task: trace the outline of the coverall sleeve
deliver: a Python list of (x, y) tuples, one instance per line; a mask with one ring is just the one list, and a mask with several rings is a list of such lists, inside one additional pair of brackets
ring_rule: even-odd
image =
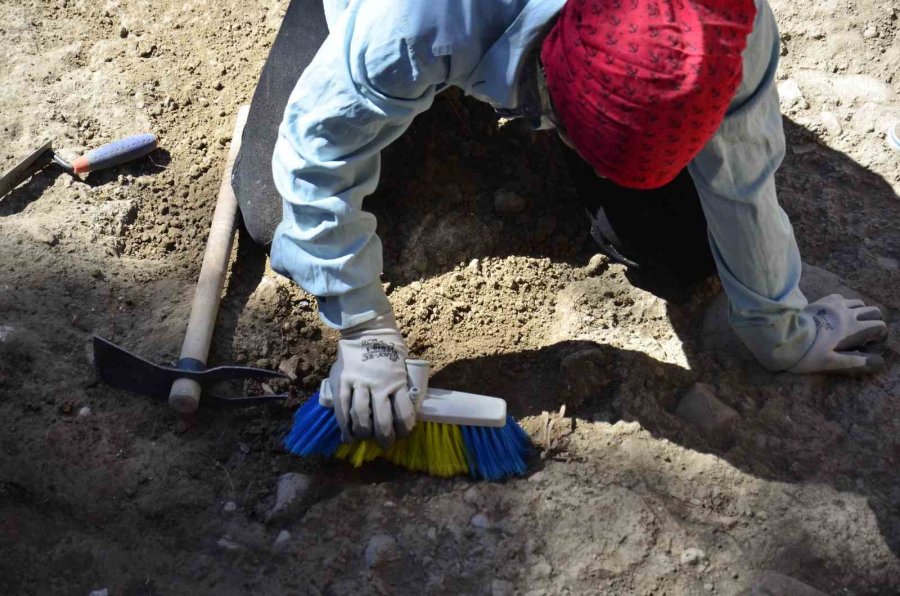
[(335, 19), (327, 39), (296, 85), (285, 111), (273, 157), (273, 177), (283, 200), (283, 219), (276, 230), (271, 251), (272, 267), (318, 298), (321, 320), (336, 329), (350, 328), (391, 310), (379, 280), (382, 269), (382, 245), (376, 233), (376, 217), (362, 209), (363, 198), (374, 191), (379, 180), (381, 150), (400, 136), (416, 116), (431, 105), (437, 86), (447, 78), (447, 65), (439, 59), (420, 64), (413, 57), (404, 34), (402, 16), (378, 9), (379, 3), (354, 3)]
[(744, 74), (743, 81), (718, 132), (688, 167), (696, 185), (708, 223), (709, 239), (719, 274), (730, 303), (729, 318), (731, 326), (759, 361), (770, 370), (783, 370), (791, 367), (805, 355), (815, 339), (816, 327), (810, 317), (800, 311), (808, 304), (798, 285), (801, 274), (801, 260), (791, 224), (777, 200), (774, 176), (784, 157), (785, 143), (778, 96), (774, 81), (779, 53), (779, 35), (772, 11), (765, 0), (759, 0), (755, 25), (744, 54)]

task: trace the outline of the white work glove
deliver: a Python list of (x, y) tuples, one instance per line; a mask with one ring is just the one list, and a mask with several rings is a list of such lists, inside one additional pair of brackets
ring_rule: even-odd
[(803, 311), (812, 316), (815, 322), (817, 333), (814, 343), (804, 357), (787, 371), (795, 373), (825, 372), (850, 375), (858, 375), (876, 371), (883, 367), (883, 358), (879, 354), (860, 351), (863, 346), (871, 342), (884, 340), (887, 336), (887, 328), (881, 312), (877, 307), (865, 306), (861, 300), (845, 298), (836, 294), (832, 294), (808, 305)]
[(335, 414), (341, 430), (342, 440), (347, 443), (374, 436), (381, 447), (388, 448), (397, 436), (407, 436), (415, 424), (415, 411), (409, 395), (405, 362), (409, 351), (398, 329), (392, 312), (367, 322), (343, 331), (338, 343), (337, 358), (330, 371), (329, 382)]

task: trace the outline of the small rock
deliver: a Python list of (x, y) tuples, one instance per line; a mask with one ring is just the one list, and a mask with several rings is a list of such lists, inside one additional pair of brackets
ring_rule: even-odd
[(485, 529), (490, 527), (490, 521), (486, 515), (482, 513), (478, 513), (471, 518), (471, 524), (477, 528)]
[(791, 577), (772, 571), (764, 571), (758, 575), (751, 587), (750, 592), (750, 596), (781, 596), (785, 595), (796, 596), (826, 596), (826, 594), (805, 583)]
[(599, 253), (592, 256), (588, 264), (585, 269), (585, 271), (589, 276), (599, 275), (605, 272), (608, 268), (611, 262), (608, 256)]
[(496, 579), (491, 582), (491, 596), (507, 596), (513, 594), (514, 590), (513, 584), (508, 581)]
[(312, 485), (312, 481), (311, 477), (304, 474), (296, 473), (286, 473), (278, 478), (276, 492), (276, 501), (274, 506), (269, 515), (270, 518), (274, 515), (282, 512), (303, 501), (310, 490)]
[(709, 443), (718, 447), (724, 446), (731, 437), (733, 425), (739, 417), (737, 412), (717, 399), (713, 387), (704, 383), (696, 383), (688, 391), (680, 401), (676, 409), (676, 415), (699, 431)]
[(536, 564), (532, 566), (532, 576), (539, 578), (544, 578), (549, 577), (552, 572), (552, 567), (547, 561), (541, 561)]
[(297, 376), (296, 372), (299, 366), (300, 358), (299, 354), (292, 357), (281, 361), (278, 367), (279, 371), (287, 375), (292, 380), (296, 380)]
[(223, 537), (217, 541), (217, 545), (224, 550), (234, 552), (242, 549), (242, 546), (227, 537)]
[(472, 259), (469, 263), (467, 267), (470, 271), (475, 272), (475, 273), (480, 272), (481, 268), (481, 265), (479, 259), (475, 258), (477, 259)]
[(224, 83), (220, 80), (214, 84), (214, 89), (218, 91), (221, 91), (224, 87)]
[(692, 546), (681, 553), (680, 560), (683, 565), (696, 565), (700, 562), (705, 559), (706, 555), (701, 549)]
[(787, 79), (777, 84), (778, 93), (782, 106), (788, 108), (796, 106), (802, 108), (809, 107), (798, 84), (794, 79)]
[(84, 406), (78, 410), (77, 415), (78, 417), (83, 418), (90, 416), (92, 412), (90, 407), (86, 406)]
[(834, 137), (840, 136), (843, 131), (842, 127), (837, 117), (833, 113), (825, 111), (821, 114), (820, 118), (828, 134)]
[(896, 259), (888, 257), (879, 256), (876, 259), (879, 266), (885, 270), (894, 271), (898, 270), (900, 268), (900, 264)]
[(237, 504), (233, 501), (229, 501), (224, 504), (223, 509), (224, 513), (232, 513), (236, 511), (237, 509)]
[(494, 209), (500, 215), (515, 215), (524, 211), (528, 205), (526, 200), (516, 193), (503, 189), (496, 192), (494, 199)]
[(712, 592), (714, 589), (714, 585), (711, 583), (705, 583), (703, 587), (705, 592)]
[(151, 42), (147, 41), (141, 41), (138, 45), (138, 53), (141, 58), (148, 58), (152, 56), (157, 49), (157, 46)]
[(878, 31), (875, 27), (871, 26), (865, 29), (862, 34), (865, 39), (871, 39), (880, 36)]
[(369, 540), (365, 550), (365, 557), (367, 564), (370, 568), (378, 566), (389, 561), (396, 560), (398, 556), (396, 542), (394, 538), (388, 535), (375, 535)]
[(432, 527), (429, 527), (426, 533), (428, 538), (433, 541), (436, 540), (437, 536), (437, 532), (436, 528)]
[(93, 590), (89, 593), (89, 596), (108, 596), (108, 589), (106, 588), (101, 588), (103, 589)]
[(538, 483), (544, 480), (546, 476), (546, 472), (542, 470), (534, 474), (528, 478), (528, 482)]
[(119, 36), (124, 39), (128, 37), (129, 33), (128, 27), (122, 26), (119, 32)]
[(285, 530), (281, 530), (277, 536), (273, 543), (273, 549), (279, 552), (286, 550), (289, 545), (291, 539), (291, 535), (289, 531)]

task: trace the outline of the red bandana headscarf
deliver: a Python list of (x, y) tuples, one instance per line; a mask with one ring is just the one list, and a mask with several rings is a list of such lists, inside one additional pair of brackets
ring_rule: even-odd
[(753, 0), (568, 0), (542, 46), (541, 58), (556, 117), (581, 155), (598, 173), (625, 187), (650, 189), (669, 183), (693, 158), (716, 132), (742, 79), (742, 53), (756, 13)]

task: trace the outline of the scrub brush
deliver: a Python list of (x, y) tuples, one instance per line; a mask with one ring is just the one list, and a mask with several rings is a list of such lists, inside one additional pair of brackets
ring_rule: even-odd
[(506, 414), (506, 401), (494, 397), (428, 387), (429, 362), (420, 360), (406, 360), (410, 392), (416, 408), (417, 423), (409, 436), (399, 439), (386, 451), (371, 439), (343, 444), (327, 379), (323, 381), (319, 391), (303, 404), (295, 414), (293, 428), (284, 440), (287, 451), (302, 456), (323, 455), (348, 461), (356, 467), (379, 457), (410, 470), (445, 477), (468, 473), (475, 479), (497, 480), (516, 475), (523, 475), (527, 469), (525, 461), (531, 449), (531, 440), (513, 418)]

